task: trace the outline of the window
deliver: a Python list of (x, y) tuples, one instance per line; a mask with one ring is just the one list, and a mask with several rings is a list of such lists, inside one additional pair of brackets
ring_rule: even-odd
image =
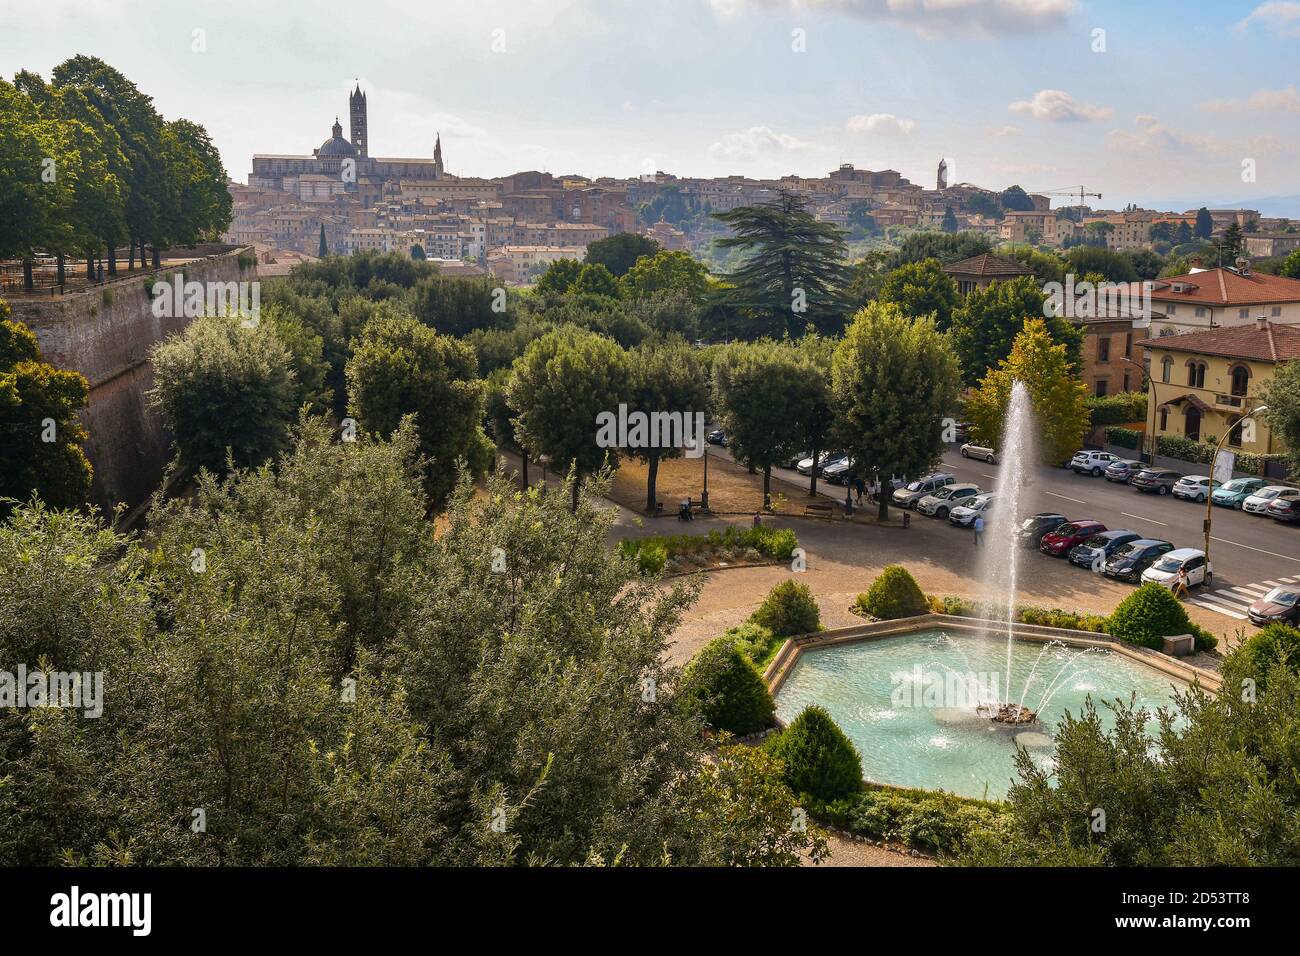
[(1168, 383), (1171, 381), (1172, 369), (1174, 363), (1172, 357), (1166, 356), (1162, 360), (1162, 383)]
[(1099, 362), (1108, 362), (1110, 350), (1110, 337), (1103, 337), (1098, 340), (1097, 353), (1097, 358)]
[(1108, 391), (1108, 379), (1097, 379), (1095, 385), (1095, 392), (1096, 396), (1101, 397), (1105, 396)]
[(1281, 317), (1282, 313), (1282, 308), (1279, 306), (1274, 306), (1271, 313), (1273, 318)]
[(1159, 429), (1162, 431), (1166, 431), (1168, 427), (1168, 416), (1169, 410), (1167, 406), (1160, 408)]
[(1250, 319), (1250, 312), (1249, 308), (1240, 308), (1239, 311), (1239, 318), (1244, 319)]
[(1175, 315), (1176, 313), (1177, 306), (1173, 304), (1170, 304), (1167, 309), (1167, 315)]
[(1206, 309), (1203, 307), (1196, 307), (1195, 312), (1195, 317), (1204, 317), (1206, 313)]
[(1186, 438), (1191, 441), (1199, 441), (1200, 437), (1201, 421), (1201, 414), (1200, 410), (1193, 406), (1189, 406), (1184, 413), (1185, 421), (1185, 426), (1184, 433)]
[(1187, 383), (1189, 387), (1204, 388), (1205, 371), (1206, 367), (1204, 362), (1198, 362), (1194, 360), (1188, 360), (1187, 365), (1188, 372)]
[(1129, 371), (1125, 371), (1123, 377), (1123, 391), (1127, 392), (1131, 391), (1131, 374)]
[(1133, 336), (1131, 332), (1126, 334), (1125, 345), (1125, 357), (1131, 357), (1132, 355)]
[(1248, 367), (1241, 365), (1237, 365), (1232, 368), (1231, 373), (1231, 394), (1234, 396), (1246, 396), (1248, 393), (1248, 389), (1250, 378), (1250, 371)]

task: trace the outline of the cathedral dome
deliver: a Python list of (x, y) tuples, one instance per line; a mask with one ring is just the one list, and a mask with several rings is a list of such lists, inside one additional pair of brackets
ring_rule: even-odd
[(317, 151), (318, 157), (352, 157), (357, 155), (357, 149), (353, 144), (342, 138), (342, 128), (337, 119), (332, 128), (332, 138), (324, 142)]

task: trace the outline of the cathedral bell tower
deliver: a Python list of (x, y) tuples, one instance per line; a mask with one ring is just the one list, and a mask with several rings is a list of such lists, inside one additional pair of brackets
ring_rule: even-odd
[(366, 94), (361, 91), (358, 83), (356, 89), (349, 97), (351, 142), (356, 149), (359, 156), (363, 158), (368, 156), (367, 115)]

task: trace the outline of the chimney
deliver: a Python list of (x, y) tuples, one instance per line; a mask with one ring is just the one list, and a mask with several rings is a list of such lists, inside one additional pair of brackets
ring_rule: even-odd
[(1203, 258), (1199, 256), (1194, 256), (1190, 261), (1192, 268), (1201, 268), (1203, 265)]
[(1261, 314), (1256, 318), (1257, 330), (1264, 331), (1268, 329), (1269, 325), (1269, 320), (1265, 315)]

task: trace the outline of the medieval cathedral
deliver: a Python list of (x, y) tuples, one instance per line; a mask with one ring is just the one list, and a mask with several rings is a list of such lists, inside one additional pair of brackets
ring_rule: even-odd
[(302, 198), (317, 198), (341, 192), (366, 191), (405, 180), (439, 180), (445, 177), (440, 135), (436, 136), (432, 158), (379, 158), (370, 156), (369, 149), (366, 94), (358, 86), (349, 96), (350, 137), (345, 139), (337, 116), (331, 130), (331, 137), (309, 155), (254, 154), (249, 185), (303, 194)]

